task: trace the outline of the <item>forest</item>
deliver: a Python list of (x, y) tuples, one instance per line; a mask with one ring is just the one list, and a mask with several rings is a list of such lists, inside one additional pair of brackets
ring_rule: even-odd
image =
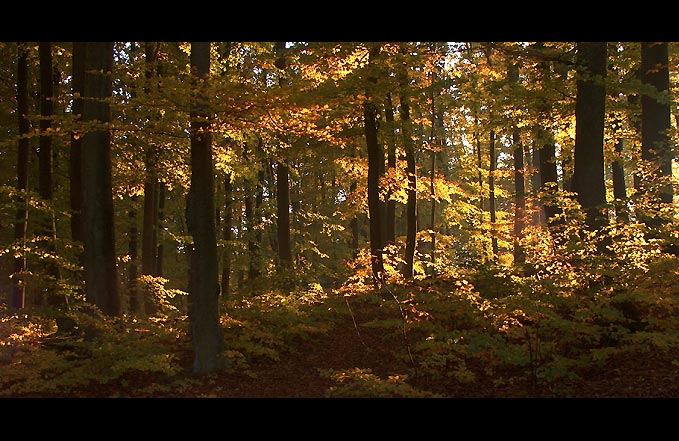
[(679, 396), (679, 242), (678, 133), (679, 43), (667, 42), (432, 42), (392, 41), (336, 42), (0, 42), (0, 398), (654, 398)]

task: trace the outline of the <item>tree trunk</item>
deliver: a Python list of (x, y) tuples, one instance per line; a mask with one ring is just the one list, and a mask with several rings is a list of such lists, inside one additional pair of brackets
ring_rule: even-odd
[[(646, 85), (651, 86), (653, 93), (642, 93), (641, 100), (642, 115), (641, 120), (641, 135), (642, 139), (641, 154), (641, 159), (653, 165), (655, 177), (660, 181), (672, 176), (672, 160), (671, 145), (669, 136), (670, 124), (670, 104), (657, 94), (669, 94), (668, 42), (641, 42), (641, 80)], [(657, 190), (650, 190), (645, 189), (650, 183), (644, 181), (641, 185), (644, 193), (651, 193), (651, 199), (654, 206), (650, 207), (653, 214), (640, 216), (643, 222), (650, 228), (656, 228), (668, 222), (668, 219), (661, 217), (658, 210), (660, 204), (671, 204), (673, 200), (673, 192), (671, 184), (661, 184)]]
[(137, 216), (137, 210), (136, 206), (137, 202), (137, 198), (135, 195), (132, 199), (133, 206), (128, 212), (130, 225), (128, 235), (128, 252), (129, 256), (128, 271), (128, 284), (129, 306), (129, 311), (136, 314), (140, 309), (139, 295), (137, 287), (138, 272), (137, 268), (138, 262), (138, 239)]
[(490, 158), (489, 181), (489, 205), (491, 228), (491, 238), (493, 258), (494, 260), (499, 255), (496, 227), (495, 186), (495, 180), (494, 173), (496, 169), (495, 135), (495, 131), (491, 130), (490, 135)]
[[(158, 148), (154, 145), (149, 145), (145, 153), (145, 169), (143, 223), (142, 242), (142, 274), (154, 276), (157, 274), (157, 255), (158, 243), (157, 239), (158, 223), (158, 209), (159, 203), (158, 192), (159, 188), (158, 173)], [(152, 42), (145, 42), (145, 76), (146, 84), (144, 88), (144, 94), (150, 94), (152, 82), (155, 75), (158, 51), (159, 46)], [(146, 289), (144, 295), (144, 307), (146, 315), (154, 315), (158, 309), (152, 289)], [(155, 118), (151, 115), (148, 124), (153, 126)]]
[(407, 173), (408, 179), (406, 212), (407, 226), (406, 237), (405, 262), (403, 273), (404, 278), (409, 279), (413, 277), (414, 273), (414, 259), (416, 244), (417, 222), (417, 180), (415, 154), (412, 138), (412, 130), (410, 118), (410, 98), (409, 83), (406, 63), (405, 60), (399, 70), (401, 94), (400, 100), (401, 104), (401, 113), (403, 140), (407, 166)]
[(194, 108), (191, 114), (191, 174), (190, 189), (187, 197), (186, 214), (187, 226), (195, 244), (191, 253), (189, 279), (189, 315), (191, 335), (194, 352), (193, 373), (206, 374), (221, 368), (219, 356), (223, 346), (223, 338), (219, 323), (219, 298), (220, 290), (218, 279), (214, 189), (214, 171), (212, 159), (211, 130), (207, 97), (203, 94), (204, 83), (209, 78), (210, 58), (210, 42), (192, 42), (190, 59), (192, 71), (196, 73), (194, 83), (196, 91)]
[(513, 254), (515, 264), (523, 264), (525, 261), (525, 254), (521, 242), (524, 236), (525, 212), (525, 180), (524, 175), (525, 171), (524, 164), (524, 150), (521, 141), (518, 129), (514, 128), (512, 136), (514, 164), (515, 200), (514, 239), (514, 250)]
[[(40, 197), (48, 206), (48, 212), (42, 215), (39, 230), (40, 234), (45, 237), (42, 247), (45, 252), (51, 255), (55, 254), (56, 229), (53, 203), (53, 162), (54, 154), (53, 150), (52, 121), (54, 114), (54, 81), (51, 42), (39, 42), (40, 79), (40, 109), (41, 117), (40, 121), (39, 154), (39, 179), (38, 188)], [(44, 293), (48, 304), (55, 306), (65, 303), (65, 299), (61, 296), (57, 296), (56, 289), (56, 283), (59, 277), (59, 270), (52, 260), (46, 260), (44, 264), (45, 274), (48, 278)]]
[(290, 200), (289, 177), (288, 167), (285, 163), (278, 161), (276, 167), (277, 211), (277, 227), (278, 249), (279, 264), (278, 269), (281, 271), (285, 270), (287, 271), (292, 270), (292, 256), (290, 230)]
[(384, 162), (383, 152), (378, 143), (377, 130), (377, 109), (375, 105), (373, 96), (376, 77), (373, 72), (375, 60), (380, 51), (380, 44), (374, 43), (370, 48), (368, 67), (369, 72), (366, 87), (366, 98), (363, 109), (364, 123), (364, 131), (366, 142), (368, 158), (368, 179), (367, 183), (371, 258), (371, 266), (373, 278), (376, 284), (381, 286), (384, 281), (382, 224), (381, 219), (381, 205), (379, 194), (379, 182), (381, 167), (379, 161)]
[[(80, 130), (76, 129), (71, 133), (70, 148), (69, 172), (70, 186), (70, 200), (71, 218), (70, 225), (72, 241), (82, 243), (83, 239), (82, 210), (82, 175), (81, 171), (82, 165), (82, 134)], [(72, 91), (73, 95), (72, 106), (72, 113), (74, 122), (78, 123), (82, 120), (83, 104), (82, 96), (84, 72), (83, 68), (84, 46), (84, 42), (73, 42), (72, 61)], [(78, 253), (78, 262), (82, 266), (83, 253)]]
[[(539, 150), (540, 186), (541, 191), (549, 191), (552, 193), (558, 191), (557, 165), (555, 155), (555, 147), (553, 138), (545, 129), (539, 129), (539, 139), (542, 146)], [(543, 203), (545, 213), (545, 217), (548, 224), (553, 222), (555, 216), (561, 213), (561, 208), (550, 201)]]
[[(23, 43), (17, 43), (17, 92), (16, 96), (17, 102), (18, 130), (19, 134), (18, 145), (17, 176), (17, 188), (18, 192), (15, 228), (15, 241), (18, 246), (24, 247), (26, 239), (28, 218), (27, 194), (29, 163), (29, 140), (27, 136), (30, 129), (30, 123), (28, 117), (28, 102), (29, 98), (28, 89), (28, 47)], [(25, 288), (22, 274), (26, 268), (26, 257), (23, 248), (21, 252), (14, 260), (14, 272), (13, 289), (10, 304), (10, 309), (21, 309), (25, 307)]]
[(625, 224), (629, 222), (629, 218), (627, 204), (628, 201), (626, 188), (624, 168), (624, 160), (623, 156), (624, 142), (623, 135), (621, 134), (623, 123), (623, 119), (617, 115), (613, 114), (612, 130), (615, 136), (619, 136), (615, 146), (615, 156), (611, 163), (615, 211), (616, 217), (616, 223)]
[(165, 200), (166, 186), (164, 182), (160, 181), (158, 184), (157, 198), (158, 198), (157, 227), (156, 229), (157, 233), (157, 246), (155, 272), (156, 277), (163, 277), (163, 264), (164, 246), (162, 238), (164, 216)]
[(591, 232), (597, 230), (607, 225), (607, 218), (600, 212), (606, 202), (606, 193), (604, 171), (604, 132), (605, 110), (605, 87), (603, 82), (606, 76), (607, 68), (607, 44), (603, 42), (579, 42), (577, 46), (579, 67), (583, 70), (580, 77), (577, 81), (576, 114), (575, 166), (572, 182), (572, 189), (577, 195), (577, 199), (586, 215), (586, 225)]
[(231, 296), (230, 284), (231, 266), (231, 257), (233, 245), (233, 233), (232, 229), (233, 225), (233, 185), (231, 181), (231, 175), (229, 172), (224, 179), (224, 218), (223, 229), (224, 251), (222, 259), (223, 265), (221, 283), (221, 293), (223, 298), (229, 299)]
[(86, 42), (84, 55), (83, 118), (84, 123), (98, 123), (100, 126), (87, 132), (82, 139), (83, 224), (84, 244), (84, 273), (87, 301), (98, 306), (106, 315), (118, 315), (120, 311), (120, 300), (118, 290), (115, 245), (111, 173), (111, 137), (108, 125), (111, 121), (111, 112), (108, 100), (112, 95), (112, 85), (111, 74), (113, 62), (113, 42)]
[[(394, 176), (396, 171), (396, 144), (394, 128), (394, 120), (393, 107), (391, 93), (388, 93), (385, 100), (386, 137), (387, 139), (387, 164), (389, 176)], [(384, 241), (385, 244), (396, 244), (395, 222), (396, 201), (390, 198), (393, 192), (390, 188), (386, 196), (386, 225)]]

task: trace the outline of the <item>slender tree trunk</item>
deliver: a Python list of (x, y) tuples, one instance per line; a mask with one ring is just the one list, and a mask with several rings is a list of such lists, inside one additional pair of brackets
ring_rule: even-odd
[(288, 167), (285, 163), (278, 161), (276, 167), (277, 211), (277, 229), (279, 266), (279, 270), (292, 270), (292, 256), (290, 230), (290, 203), (289, 172)]
[(374, 63), (380, 52), (380, 43), (373, 43), (370, 47), (369, 60), (367, 69), (369, 70), (366, 85), (366, 99), (363, 106), (364, 128), (368, 158), (368, 177), (367, 184), (369, 219), (371, 262), (372, 273), (375, 284), (381, 286), (384, 281), (382, 224), (381, 219), (381, 206), (379, 194), (379, 181), (381, 168), (380, 161), (384, 162), (384, 157), (378, 142), (377, 119), (377, 108), (374, 102), (374, 87), (377, 81)]
[[(359, 244), (359, 222), (358, 217), (356, 214), (351, 220), (351, 230), (352, 234), (351, 239), (351, 247), (355, 254), (358, 252)], [(357, 189), (357, 182), (352, 182), (349, 190), (350, 194), (354, 194)]]
[(515, 200), (514, 239), (514, 251), (513, 255), (515, 264), (523, 264), (525, 261), (525, 254), (521, 242), (524, 236), (525, 212), (526, 207), (525, 198), (525, 180), (524, 175), (525, 171), (524, 164), (524, 150), (521, 141), (519, 131), (515, 127), (512, 136), (514, 164)]
[[(557, 165), (555, 155), (555, 147), (553, 138), (548, 132), (543, 129), (539, 129), (540, 134), (539, 136), (542, 147), (539, 150), (540, 186), (541, 191), (549, 191), (553, 193), (558, 191)], [(553, 222), (555, 216), (561, 213), (561, 208), (552, 202), (548, 201), (543, 203), (546, 219), (548, 224)]]
[(406, 212), (407, 226), (406, 238), (405, 263), (403, 270), (403, 274), (404, 278), (409, 279), (413, 277), (414, 273), (414, 259), (416, 244), (417, 222), (417, 178), (414, 145), (412, 139), (412, 130), (410, 118), (410, 98), (409, 83), (406, 63), (404, 62), (401, 67), (399, 74), (400, 78), (401, 95), (400, 99), (401, 105), (401, 113), (403, 140), (407, 166), (408, 183)]
[(431, 248), (430, 261), (432, 274), (435, 274), (436, 252), (436, 192), (435, 188), (436, 170), (436, 162), (438, 149), (436, 131), (437, 119), (435, 110), (435, 98), (432, 90), (431, 99), (431, 131), (430, 135), (431, 157), (430, 184), (431, 211), (430, 216), (430, 228)]
[(495, 135), (495, 131), (491, 130), (490, 135), (490, 159), (489, 182), (489, 187), (490, 191), (489, 198), (489, 205), (491, 228), (491, 238), (493, 258), (494, 260), (499, 255), (496, 226), (495, 187), (495, 180), (494, 173), (496, 169)]
[[(291, 271), (293, 264), (290, 229), (290, 196), (289, 173), (288, 164), (283, 160), (277, 161), (276, 174), (277, 212), (277, 231), (278, 245), (279, 271)], [(285, 42), (277, 42), (275, 46), (276, 60), (275, 66), (281, 70), (285, 70), (287, 66), (287, 61), (285, 57)], [(279, 77), (279, 86), (283, 86), (283, 77)]]
[(189, 317), (194, 354), (193, 373), (205, 374), (218, 370), (221, 366), (219, 356), (223, 346), (223, 338), (219, 323), (219, 301), (220, 287), (218, 281), (214, 187), (214, 170), (212, 156), (212, 140), (207, 98), (202, 90), (209, 76), (210, 60), (210, 42), (192, 42), (190, 59), (192, 70), (196, 72), (195, 87), (198, 92), (194, 109), (191, 113), (191, 180), (189, 193), (187, 197), (186, 216), (188, 229), (193, 238), (194, 244), (191, 254), (189, 277)]
[[(52, 130), (52, 121), (54, 114), (54, 82), (51, 43), (47, 42), (39, 42), (40, 77), (40, 109), (41, 117), (40, 121), (39, 154), (39, 176), (38, 189), (40, 197), (48, 206), (48, 212), (43, 215), (40, 224), (40, 234), (45, 237), (42, 246), (44, 251), (51, 255), (55, 253), (56, 230), (53, 203), (53, 160), (54, 156)], [(49, 280), (44, 291), (47, 303), (53, 306), (63, 304), (66, 299), (57, 296), (55, 285), (59, 277), (59, 272), (57, 266), (49, 260), (44, 263), (45, 273)], [(37, 297), (38, 302), (42, 304), (42, 298)]]
[[(144, 199), (142, 245), (142, 274), (155, 276), (157, 273), (157, 253), (158, 243), (157, 239), (158, 221), (158, 209), (159, 203), (158, 192), (159, 188), (158, 183), (158, 149), (155, 145), (151, 145), (146, 148), (145, 159), (145, 166), (146, 172), (144, 186)], [(152, 89), (152, 81), (155, 76), (159, 47), (157, 43), (145, 42), (145, 57), (146, 61), (145, 72), (145, 82), (144, 93), (148, 95)], [(146, 315), (153, 315), (159, 310), (154, 298), (153, 290), (148, 287), (144, 294), (144, 307)], [(149, 118), (148, 124), (152, 126), (156, 122), (153, 116)]]
[(113, 213), (111, 170), (111, 137), (108, 125), (111, 121), (111, 112), (108, 100), (112, 94), (112, 85), (111, 74), (113, 63), (113, 42), (89, 42), (85, 44), (83, 98), (83, 121), (88, 124), (97, 123), (103, 125), (88, 131), (82, 138), (83, 229), (84, 247), (84, 269), (86, 297), (88, 302), (96, 304), (106, 315), (118, 315), (120, 311), (120, 300), (118, 291)]
[[(18, 145), (17, 176), (17, 188), (18, 192), (15, 228), (15, 241), (18, 246), (25, 247), (28, 218), (27, 192), (28, 186), (29, 156), (29, 140), (27, 136), (30, 129), (30, 123), (28, 117), (28, 62), (28, 48), (25, 43), (17, 43), (17, 92), (16, 96), (17, 102), (18, 130), (19, 134)], [(26, 268), (26, 260), (25, 251), (22, 249), (18, 256), (14, 260), (14, 272), (13, 289), (10, 304), (10, 309), (21, 309), (25, 307), (25, 288), (22, 274)]]
[[(71, 133), (70, 146), (69, 171), (70, 187), (70, 204), (71, 218), (70, 222), (71, 238), (74, 243), (81, 245), (83, 240), (82, 209), (82, 176), (81, 172), (82, 152), (81, 148), (82, 140), (82, 134), (80, 130), (76, 129)], [(73, 42), (72, 59), (72, 91), (73, 95), (72, 106), (72, 111), (73, 119), (76, 124), (80, 122), (82, 117), (83, 102), (81, 98), (83, 91), (83, 79), (84, 75), (83, 66), (84, 42)], [(82, 252), (77, 252), (77, 256), (79, 265), (83, 266), (83, 257)]]
[(137, 286), (138, 272), (138, 239), (137, 216), (137, 210), (136, 206), (137, 198), (135, 195), (132, 199), (133, 206), (128, 212), (130, 225), (129, 229), (128, 246), (129, 261), (128, 266), (128, 284), (129, 306), (129, 312), (136, 313), (140, 310), (139, 294)]
[(164, 245), (162, 240), (164, 216), (166, 186), (164, 182), (160, 181), (158, 184), (158, 189), (157, 193), (158, 201), (157, 226), (157, 247), (155, 271), (155, 276), (159, 277), (163, 277), (163, 267)]
[(221, 289), (222, 297), (228, 299), (231, 297), (230, 283), (231, 267), (231, 255), (233, 251), (233, 207), (233, 185), (231, 181), (232, 177), (229, 172), (224, 179), (224, 212), (223, 235), (223, 239), (225, 243), (223, 257), (223, 265), (221, 283)]
[[(394, 176), (396, 172), (396, 142), (394, 128), (394, 120), (393, 107), (391, 93), (388, 93), (385, 100), (386, 137), (387, 139), (387, 164), (389, 176)], [(395, 244), (396, 240), (395, 223), (396, 201), (390, 198), (393, 192), (390, 188), (386, 196), (386, 225), (384, 241), (385, 244)]]
[(616, 214), (616, 220), (618, 223), (625, 224), (629, 222), (629, 218), (627, 204), (628, 201), (625, 180), (623, 151), (624, 147), (624, 140), (621, 134), (623, 122), (622, 118), (614, 114), (612, 126), (613, 133), (618, 137), (615, 147), (615, 156), (611, 163), (613, 187), (615, 212)]
[(576, 113), (575, 168), (572, 183), (572, 189), (577, 195), (577, 199), (586, 213), (586, 225), (592, 231), (600, 229), (607, 224), (607, 219), (601, 214), (601, 210), (606, 202), (606, 193), (604, 171), (604, 131), (605, 109), (605, 87), (603, 81), (606, 77), (607, 67), (607, 44), (603, 42), (579, 42), (577, 46), (578, 54), (578, 60), (583, 76), (577, 82)]

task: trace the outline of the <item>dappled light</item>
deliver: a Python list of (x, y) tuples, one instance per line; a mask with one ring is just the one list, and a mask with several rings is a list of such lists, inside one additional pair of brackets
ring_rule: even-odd
[(679, 397), (679, 215), (677, 174), (679, 46), (672, 42), (373, 42), (0, 42), (0, 108), (0, 156), (0, 270), (0, 397), (133, 398), (618, 398)]

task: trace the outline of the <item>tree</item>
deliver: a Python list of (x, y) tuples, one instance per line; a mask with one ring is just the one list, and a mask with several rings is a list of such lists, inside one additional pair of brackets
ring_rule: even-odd
[[(69, 167), (70, 191), (70, 204), (71, 218), (70, 225), (72, 241), (82, 243), (83, 239), (82, 208), (82, 199), (83, 195), (82, 184), (82, 133), (78, 129), (71, 131)], [(72, 91), (73, 95), (72, 106), (72, 112), (73, 118), (76, 123), (81, 121), (83, 109), (83, 84), (85, 72), (84, 71), (84, 54), (85, 46), (84, 42), (73, 42), (72, 57)], [(77, 255), (82, 266), (82, 252)]]
[(384, 281), (383, 252), (383, 246), (380, 197), (379, 192), (380, 162), (384, 163), (384, 157), (378, 143), (377, 114), (377, 109), (374, 99), (374, 87), (377, 80), (373, 72), (375, 59), (379, 55), (380, 46), (377, 42), (370, 46), (369, 53), (368, 72), (364, 105), (363, 106), (363, 114), (364, 130), (368, 156), (368, 202), (370, 229), (370, 243), (372, 272), (375, 283), (381, 285)]
[(186, 223), (190, 234), (193, 238), (193, 248), (190, 252), (189, 287), (189, 316), (194, 355), (193, 372), (199, 374), (206, 374), (221, 368), (219, 356), (223, 345), (223, 339), (219, 323), (219, 293), (215, 213), (214, 190), (214, 173), (212, 157), (211, 125), (208, 100), (205, 91), (210, 69), (210, 42), (192, 42), (190, 59), (196, 93), (194, 97), (195, 101), (191, 115), (191, 181), (186, 203)]
[[(42, 247), (47, 255), (55, 255), (56, 228), (53, 205), (53, 164), (54, 160), (52, 122), (54, 115), (54, 81), (52, 55), (52, 45), (48, 42), (39, 42), (40, 79), (40, 112), (41, 116), (39, 125), (40, 129), (38, 163), (39, 163), (38, 192), (47, 207), (47, 212), (40, 220), (40, 233), (43, 237)], [(59, 271), (53, 260), (47, 260), (44, 264), (47, 279), (44, 292), (46, 296), (45, 300), (50, 304), (55, 305), (63, 302), (63, 297), (57, 297), (55, 290), (55, 283), (59, 276)], [(37, 301), (42, 303), (43, 299), (39, 297)]]
[[(277, 212), (277, 233), (278, 245), (279, 271), (292, 269), (292, 252), (290, 230), (290, 196), (289, 173), (288, 165), (283, 159), (276, 162), (276, 190)], [(285, 48), (285, 42), (277, 42), (275, 48), (276, 56), (276, 67), (282, 71), (286, 69)], [(279, 77), (279, 85), (282, 85), (283, 77)]]
[[(14, 236), (17, 246), (25, 247), (28, 219), (27, 195), (29, 163), (29, 140), (27, 136), (30, 129), (30, 123), (28, 117), (28, 48), (25, 43), (17, 43), (17, 89), (16, 93), (19, 136), (18, 142), (17, 169), (17, 186), (18, 194)], [(22, 273), (26, 268), (25, 250), (14, 258), (14, 279), (12, 295), (10, 305), (11, 309), (20, 309), (25, 307), (25, 286), (22, 280)]]
[[(670, 83), (667, 42), (641, 42), (641, 57), (640, 78), (649, 91), (641, 95), (641, 159), (647, 163), (652, 169), (651, 176), (660, 182), (659, 188), (651, 190), (647, 188), (652, 182), (643, 183), (640, 190), (649, 196), (655, 212), (660, 204), (671, 204), (673, 199), (673, 189), (667, 179), (672, 176), (672, 154), (669, 136), (670, 124), (670, 106), (666, 96), (669, 92)], [(649, 228), (656, 228), (668, 222), (657, 211), (655, 215), (644, 213), (640, 217)]]
[(112, 95), (112, 83), (111, 74), (113, 62), (113, 42), (86, 42), (84, 47), (83, 70), (85, 74), (83, 80), (83, 122), (96, 126), (83, 134), (82, 143), (83, 232), (85, 289), (88, 302), (95, 304), (107, 315), (118, 315), (120, 311), (120, 299), (118, 291), (113, 214), (111, 171), (111, 137), (110, 133), (111, 113), (109, 101)]
[(398, 73), (400, 92), (400, 101), (401, 105), (400, 116), (402, 123), (403, 144), (407, 166), (406, 170), (408, 178), (406, 214), (407, 224), (405, 258), (405, 262), (403, 270), (403, 276), (407, 279), (412, 278), (414, 274), (414, 258), (416, 245), (417, 225), (417, 175), (415, 155), (415, 150), (412, 138), (412, 129), (410, 117), (410, 96), (407, 60), (405, 58), (407, 48), (405, 45), (400, 48), (400, 54), (404, 57)]
[(576, 112), (576, 136), (575, 145), (574, 172), (572, 182), (572, 189), (577, 195), (577, 199), (586, 214), (586, 225), (592, 231), (600, 229), (607, 224), (607, 218), (600, 212), (606, 202), (606, 191), (604, 173), (604, 130), (606, 94), (604, 82), (607, 70), (607, 44), (603, 42), (579, 42), (577, 46), (580, 71), (577, 83)]
[(490, 158), (489, 181), (489, 205), (491, 228), (491, 238), (493, 258), (496, 258), (499, 252), (496, 228), (496, 215), (495, 180), (495, 173), (497, 166), (495, 143), (495, 131), (491, 130), (490, 133)]

